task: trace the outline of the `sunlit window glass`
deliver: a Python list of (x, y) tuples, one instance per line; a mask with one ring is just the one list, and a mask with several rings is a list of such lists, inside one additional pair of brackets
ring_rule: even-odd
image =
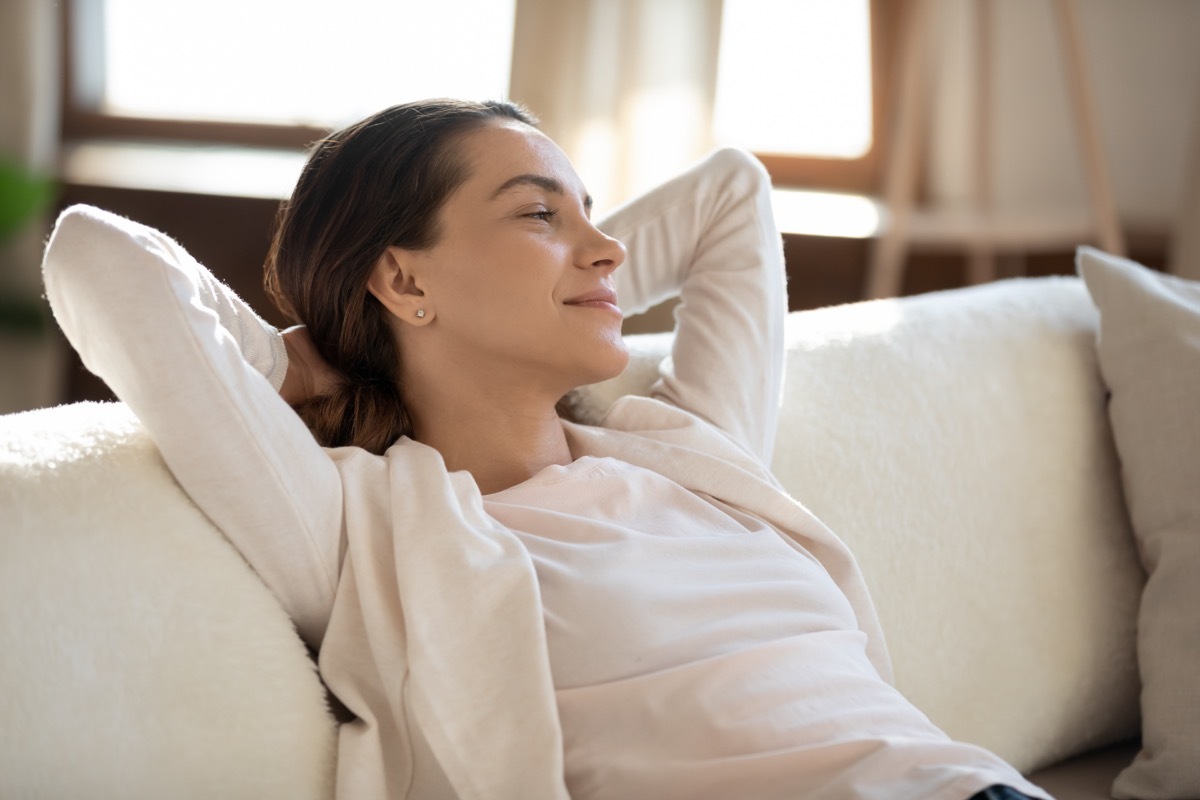
[(758, 152), (836, 158), (857, 158), (870, 150), (872, 139), (870, 24), (869, 0), (724, 0), (714, 129), (719, 142), (742, 146)]
[(120, 115), (288, 124), (338, 125), (399, 102), (438, 95), (479, 99), (506, 97), (508, 92), (515, 0), (319, 0), (206, 0), (202, 2), (165, 2), (161, 0), (104, 0), (105, 37), (103, 112)]

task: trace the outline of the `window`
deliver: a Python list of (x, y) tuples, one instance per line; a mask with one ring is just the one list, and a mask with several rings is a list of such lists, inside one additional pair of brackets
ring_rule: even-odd
[[(295, 145), (311, 140), (317, 132), (342, 125), (397, 102), (431, 96), (502, 97), (507, 93), (515, 0), (440, 0), (436, 4), (414, 0), (343, 0), (335, 5), (321, 0), (209, 0), (202, 3), (177, 3), (158, 0), (74, 0), (71, 20), (76, 37), (70, 44), (68, 132), (73, 135), (162, 135), (262, 144)], [(328, 25), (329, 15), (336, 14), (340, 25)]]
[(757, 152), (849, 159), (864, 156), (872, 147), (870, 25), (869, 0), (724, 0), (714, 128), (718, 140), (739, 143)]
[(717, 141), (754, 150), (771, 172), (777, 184), (866, 191), (875, 189), (887, 70), (900, 4), (893, 0), (724, 0), (714, 122)]

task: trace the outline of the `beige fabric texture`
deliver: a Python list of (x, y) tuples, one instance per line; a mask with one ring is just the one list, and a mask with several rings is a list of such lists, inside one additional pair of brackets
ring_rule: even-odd
[(1098, 346), (1102, 374), (1111, 392), (1109, 413), (1122, 466), (1124, 488), (1142, 562), (1149, 576), (1139, 612), (1138, 652), (1142, 683), (1143, 749), (1114, 783), (1114, 797), (1147, 800), (1200, 797), (1200, 491), (1200, 284), (1152, 271), (1136, 263), (1085, 247), (1078, 251), (1077, 266), (1101, 315)]

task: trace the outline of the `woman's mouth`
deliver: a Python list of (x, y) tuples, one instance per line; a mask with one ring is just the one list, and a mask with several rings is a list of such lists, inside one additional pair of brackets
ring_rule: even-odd
[(593, 308), (611, 311), (621, 315), (621, 313), (616, 301), (616, 294), (610, 289), (602, 288), (564, 301), (564, 305)]

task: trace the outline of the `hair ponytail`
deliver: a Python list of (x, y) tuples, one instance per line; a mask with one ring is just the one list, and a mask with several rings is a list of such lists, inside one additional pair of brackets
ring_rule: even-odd
[(371, 297), (364, 300), (364, 313), (356, 318), (350, 314), (345, 337), (335, 348), (324, 347), (337, 362), (346, 380), (327, 393), (309, 399), (293, 407), (319, 443), (328, 447), (355, 445), (378, 454), (383, 452), (400, 437), (412, 435), (411, 419), (403, 399), (398, 372), (400, 360), (396, 341), (383, 321), (384, 309)]
[(311, 398), (293, 407), (320, 444), (330, 447), (352, 444), (376, 453), (382, 453), (402, 435), (411, 435), (411, 424), (401, 396), (395, 384), (375, 381), (370, 382), (348, 381), (326, 394)]
[(264, 285), (278, 307), (292, 322), (306, 325), (318, 353), (347, 380), (325, 395), (308, 399), (294, 408), (322, 446), (354, 445), (381, 455), (398, 437), (414, 433), (400, 382), (402, 354), (388, 321), (389, 313), (367, 290), (367, 278), (389, 246), (415, 250), (430, 248), (438, 240), (438, 212), (452, 193), (468, 176), (468, 166), (452, 145), (456, 138), (499, 118), (537, 125), (534, 117), (513, 103), (436, 100), (394, 106), (320, 140), (307, 162), (291, 198), (281, 205), (264, 273)]

